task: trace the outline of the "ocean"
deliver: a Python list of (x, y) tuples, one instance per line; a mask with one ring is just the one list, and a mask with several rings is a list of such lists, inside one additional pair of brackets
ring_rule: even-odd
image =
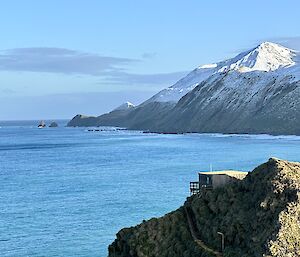
[(181, 206), (189, 194), (189, 182), (197, 180), (197, 171), (225, 169), (250, 170), (273, 156), (294, 161), (300, 161), (300, 137), (292, 136), (199, 134), (173, 135), (145, 134), (139, 131), (116, 130), (115, 128), (102, 128), (103, 131), (89, 131), (85, 128), (65, 128), (66, 121), (59, 121), (59, 128), (37, 129), (38, 121), (0, 122), (0, 256), (5, 257), (44, 256), (48, 257), (69, 256), (107, 257), (107, 246), (114, 240), (116, 234), (121, 228), (135, 225), (152, 217), (158, 217)]

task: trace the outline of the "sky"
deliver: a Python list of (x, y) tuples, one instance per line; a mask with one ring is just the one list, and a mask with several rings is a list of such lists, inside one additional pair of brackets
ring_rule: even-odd
[(77, 1), (71, 0), (50, 0), (36, 1), (2, 0), (0, 14), (0, 120), (51, 119), (69, 119), (78, 113), (93, 115), (99, 115), (109, 111), (126, 101), (138, 104), (146, 100), (158, 91), (171, 85), (190, 71), (200, 65), (223, 60), (234, 56), (240, 52), (251, 48), (264, 41), (272, 41), (300, 51), (300, 1), (296, 0), (277, 1), (273, 0), (231, 1), (167, 0), (163, 1), (153, 0), (112, 0), (108, 1), (96, 0)]

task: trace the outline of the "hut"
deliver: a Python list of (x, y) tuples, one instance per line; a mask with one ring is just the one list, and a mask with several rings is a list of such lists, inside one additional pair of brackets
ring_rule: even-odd
[(248, 173), (248, 172), (241, 171), (227, 170), (222, 171), (199, 172), (198, 174), (199, 176), (199, 180), (195, 182), (190, 182), (190, 191), (191, 195), (195, 194), (199, 192), (201, 188), (210, 189), (220, 187), (237, 180), (241, 180), (245, 178)]

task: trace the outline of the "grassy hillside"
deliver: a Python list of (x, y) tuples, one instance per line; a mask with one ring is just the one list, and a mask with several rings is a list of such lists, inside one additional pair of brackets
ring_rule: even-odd
[(188, 198), (183, 207), (161, 218), (149, 220), (135, 227), (123, 229), (117, 234), (117, 238), (109, 247), (109, 257), (160, 257), (215, 256), (213, 254), (196, 244), (191, 235), (186, 217), (185, 208), (191, 209), (194, 216), (194, 222), (200, 238), (209, 248), (220, 250), (220, 238), (216, 232), (222, 232), (225, 236), (225, 247), (224, 256), (248, 257), (261, 256), (291, 257), (300, 256), (300, 164), (275, 159), (271, 159), (266, 163), (260, 165), (243, 180), (212, 191), (203, 191), (198, 195)]

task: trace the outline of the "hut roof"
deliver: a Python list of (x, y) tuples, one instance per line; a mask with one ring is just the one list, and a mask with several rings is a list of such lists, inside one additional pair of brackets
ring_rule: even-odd
[(222, 170), (220, 171), (213, 171), (199, 172), (199, 174), (206, 175), (226, 175), (228, 176), (237, 178), (242, 179), (249, 173), (244, 171), (227, 170)]

